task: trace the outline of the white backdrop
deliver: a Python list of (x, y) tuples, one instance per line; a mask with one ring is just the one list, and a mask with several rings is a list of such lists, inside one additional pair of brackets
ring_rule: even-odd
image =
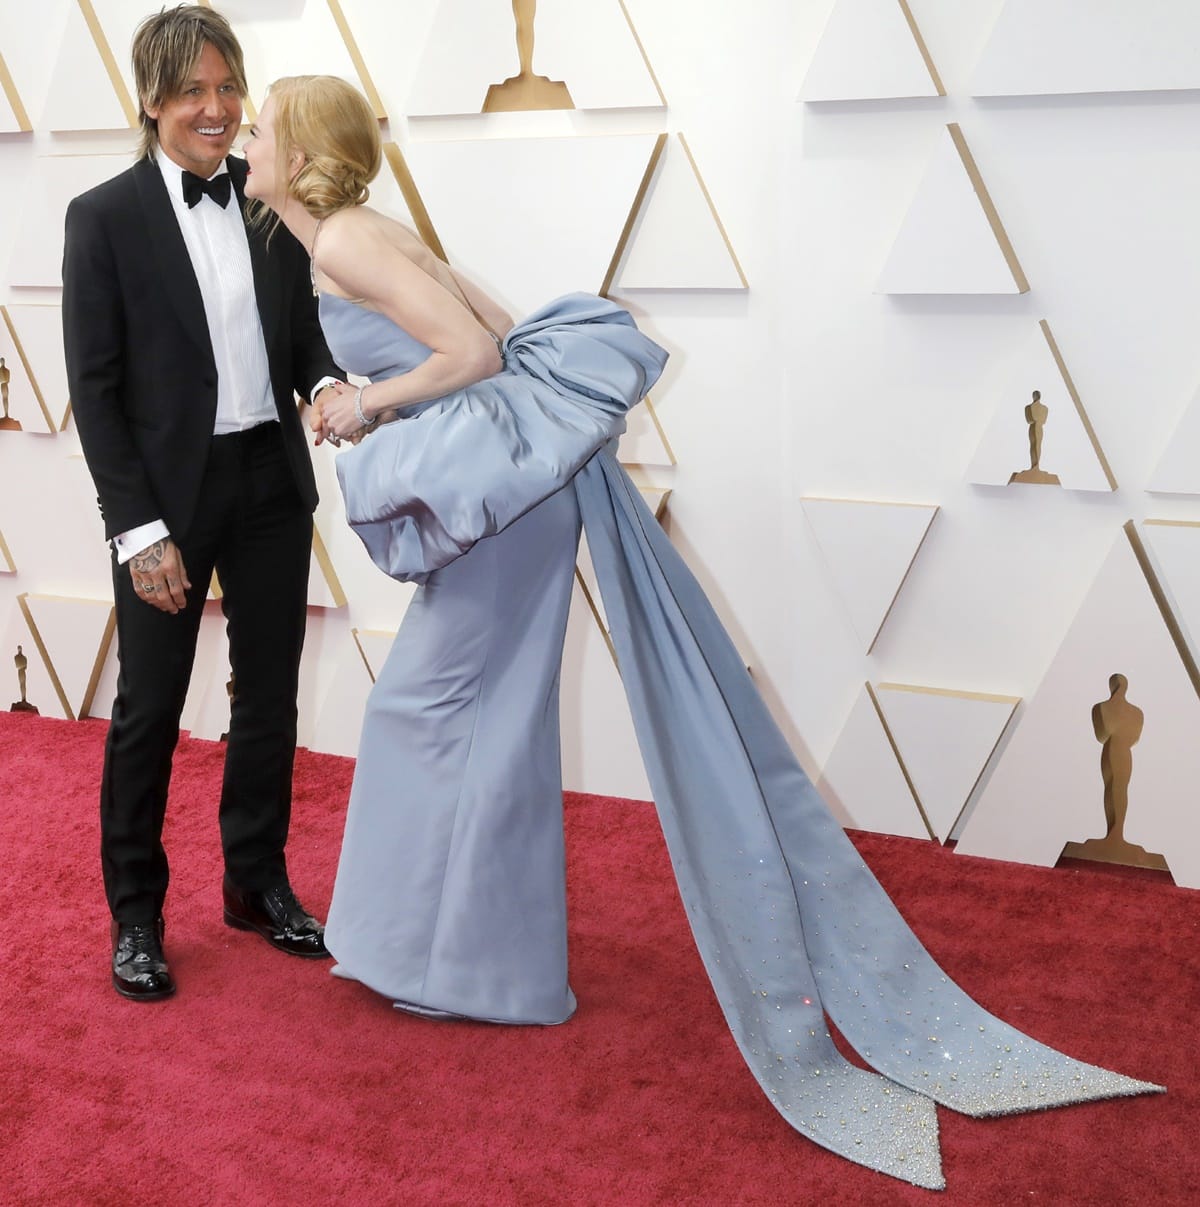
[[(622, 450), (643, 481), (672, 489), (663, 522), (717, 604), (782, 727), (847, 821), (902, 833), (952, 832), (979, 853), (1053, 862), (1062, 843), (1104, 833), (1098, 743), (1071, 745), (1115, 672), (1127, 673), (1155, 758), (1134, 759), (1128, 836), (1149, 833), (1181, 883), (1200, 884), (1200, 809), (1170, 786), (1200, 737), (1180, 722), (1178, 683), (1189, 676), (1161, 618), (1137, 559), (1109, 554), (1128, 520), (1146, 538), (1178, 630), (1199, 635), (1200, 526), (1144, 527), (1146, 519), (1200, 522), (1199, 227), (1193, 215), (1200, 184), (1200, 68), (1176, 61), (1196, 30), (1191, 0), (1141, 5), (1134, 38), (1127, 13), (1105, 16), (1086, 0), (908, 0), (924, 53), (898, 0), (624, 0), (645, 57), (630, 42), (620, 0), (589, 0), (586, 27), (571, 0), (540, 2), (534, 68), (564, 79), (583, 108), (571, 113), (477, 115), (471, 91), (516, 71), (509, 0), (264, 0), (222, 5), (244, 39), (254, 88), (283, 71), (331, 69), (372, 87), (449, 254), (518, 311), (560, 288), (599, 288), (658, 134), (671, 135), (612, 291), (673, 354), (653, 401), (667, 444), (644, 416)], [(29, 697), (47, 715), (107, 715), (115, 672), (111, 649), (97, 666), (110, 590), (106, 549), (72, 427), (52, 436), (66, 409), (53, 307), (64, 198), (126, 165), (132, 135), (85, 17), (92, 13), (124, 71), (129, 31), (145, 5), (122, 0), (0, 0), (0, 49), (12, 86), (0, 91), (0, 349), (12, 374), (11, 405), (24, 430), (0, 433), (0, 703), (16, 697), (15, 646), (29, 655)], [(316, 571), (302, 698), (302, 740), (316, 748), (351, 754), (363, 697), (409, 594), (376, 574), (342, 524), (329, 449), (314, 450), (324, 497), (317, 518), (333, 580)], [(564, 673), (564, 768), (568, 788), (638, 797), (649, 795), (612, 662), (592, 614), (578, 596)], [(983, 485), (978, 466), (1025, 450), (1024, 408), (1034, 388), (1052, 405), (1041, 462), (1063, 486)], [(185, 725), (204, 737), (221, 732), (225, 678), (218, 607), (212, 603)], [(853, 621), (874, 610), (884, 619), (872, 646)], [(938, 783), (928, 738), (933, 724), (948, 754)], [(400, 190), (389, 177), (378, 199), (403, 216)], [(1040, 690), (1078, 709), (1032, 710)], [(1017, 740), (1028, 716), (1041, 728), (1038, 741)], [(1047, 363), (1043, 319), (1062, 360)], [(964, 160), (946, 129), (955, 124), (969, 153)]]

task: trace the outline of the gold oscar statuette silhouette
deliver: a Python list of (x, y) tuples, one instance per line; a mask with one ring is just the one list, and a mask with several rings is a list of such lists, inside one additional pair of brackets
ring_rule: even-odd
[(482, 109), (483, 113), (521, 111), (569, 109), (575, 108), (566, 83), (533, 74), (534, 24), (537, 0), (513, 0), (512, 6), (516, 30), (516, 39), (519, 61), (519, 74), (500, 83), (489, 86)]
[(0, 416), (0, 431), (22, 431), (21, 425), (17, 420), (10, 417), (9, 410), (9, 390), (11, 378), (11, 372), (7, 366), (4, 357), (0, 357), (0, 406), (2, 406), (2, 416)]
[(1060, 485), (1059, 477), (1040, 469), (1040, 462), (1044, 427), (1050, 410), (1041, 400), (1040, 390), (1033, 390), (1031, 403), (1025, 407), (1024, 414), (1029, 431), (1030, 469), (1013, 473), (1010, 477), (1009, 483)]
[(1092, 712), (1093, 729), (1097, 740), (1102, 743), (1100, 764), (1104, 790), (1104, 809), (1108, 831), (1103, 838), (1067, 843), (1062, 853), (1066, 857), (1168, 870), (1164, 858), (1126, 840), (1123, 831), (1129, 803), (1129, 786), (1133, 770), (1132, 748), (1141, 737), (1144, 721), (1144, 712), (1127, 699), (1128, 681), (1124, 674), (1114, 674), (1109, 678), (1110, 697), (1094, 705)]
[(20, 699), (12, 704), (10, 711), (15, 712), (27, 712), (36, 714), (40, 711), (27, 700), (27, 681), (26, 676), (28, 661), (23, 652), (22, 648), (19, 644), (13, 661), (16, 668)]

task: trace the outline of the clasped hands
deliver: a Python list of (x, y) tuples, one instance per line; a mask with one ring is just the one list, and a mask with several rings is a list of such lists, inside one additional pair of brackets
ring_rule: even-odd
[(376, 426), (377, 420), (367, 420), (362, 410), (362, 400), (363, 390), (348, 383), (336, 382), (327, 385), (319, 391), (314, 401), (309, 423), (316, 436), (315, 444), (320, 446), (325, 440), (337, 447), (344, 439), (355, 445)]

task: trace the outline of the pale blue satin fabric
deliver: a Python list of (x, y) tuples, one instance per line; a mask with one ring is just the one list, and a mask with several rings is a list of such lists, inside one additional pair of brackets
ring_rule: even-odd
[[(612, 454), (626, 414), (657, 378), (666, 357), (618, 306), (589, 295), (572, 295), (547, 305), (504, 340), (504, 373), (433, 403), (379, 431), (337, 461), (349, 519), (381, 569), (440, 591), (442, 579), (574, 488), (655, 801), (696, 942), (736, 1043), (775, 1107), (802, 1133), (852, 1160), (922, 1186), (942, 1186), (934, 1101), (976, 1116), (1156, 1091), (1160, 1088), (1075, 1061), (1023, 1036), (978, 1006), (942, 972), (908, 928), (829, 812), (777, 729), (712, 607)], [(407, 739), (372, 718), (365, 733), (348, 830), (329, 926), (329, 946), (343, 963), (342, 944), (370, 969), (361, 979), (418, 1006), (514, 1022), (511, 980), (544, 978), (545, 967), (510, 968), (495, 1005), (478, 996), (461, 1011), (448, 997), (386, 989), (376, 966), (413, 957), (381, 933), (407, 924), (377, 916), (377, 881), (397, 878), (392, 832), (407, 833), (408, 823), (394, 817), (425, 806), (420, 753), (407, 750)], [(423, 350), (384, 319), (331, 300), (321, 310), (331, 350), (348, 367), (389, 361), (382, 374), (411, 367)], [(544, 701), (551, 653), (546, 627), (495, 593), (472, 621), (510, 635), (506, 657)], [(494, 831), (474, 856), (499, 900), (527, 877), (523, 842)], [(532, 738), (524, 715), (498, 733), (487, 764), (475, 764), (496, 792), (521, 771), (513, 754)], [(438, 907), (476, 937), (505, 945), (507, 918), (481, 919), (442, 886)], [(824, 1021), (829, 1015), (875, 1072), (860, 1070), (838, 1055)], [(385, 673), (376, 689), (421, 696), (433, 686)], [(557, 548), (542, 546), (541, 555), (560, 564), (575, 547), (565, 524)], [(559, 825), (555, 811), (543, 805), (528, 826)], [(549, 642), (560, 654), (564, 619), (555, 613)], [(370, 749), (400, 744), (382, 771)], [(367, 796), (376, 801), (367, 829), (355, 818)], [(373, 764), (360, 792), (364, 756)], [(435, 640), (453, 642), (453, 624)], [(518, 556), (538, 560), (523, 543)], [(456, 874), (469, 882), (469, 861)], [(562, 1017), (574, 1002), (562, 996)]]

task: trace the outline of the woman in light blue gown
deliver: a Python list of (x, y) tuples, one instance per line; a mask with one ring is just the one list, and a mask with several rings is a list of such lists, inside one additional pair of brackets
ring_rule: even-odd
[[(349, 521), (384, 572), (420, 585), (368, 703), (326, 937), (339, 971), (419, 1014), (517, 1024), (561, 1024), (576, 1008), (568, 982), (558, 717), (559, 668), (581, 521), (587, 536), (647, 772), (693, 934), (736, 1043), (777, 1110), (815, 1142), (869, 1167), (929, 1188), (943, 1186), (934, 1102), (980, 1117), (1161, 1089), (1072, 1059), (1019, 1033), (976, 1005), (934, 962), (893, 907), (789, 751), (710, 604), (613, 457), (626, 413), (657, 379), (667, 356), (611, 301), (580, 293), (556, 300), (516, 325), (491, 300), (430, 254), (413, 232), (362, 204), (381, 161), (377, 121), (357, 91), (333, 77), (295, 77), (274, 84), (248, 146), (248, 195), (266, 204), (311, 252), (324, 332), (336, 360), (371, 384), (343, 388), (312, 417), (317, 440), (354, 443), (336, 461)], [(849, 1064), (831, 1043), (829, 1017), (875, 1072)]]

